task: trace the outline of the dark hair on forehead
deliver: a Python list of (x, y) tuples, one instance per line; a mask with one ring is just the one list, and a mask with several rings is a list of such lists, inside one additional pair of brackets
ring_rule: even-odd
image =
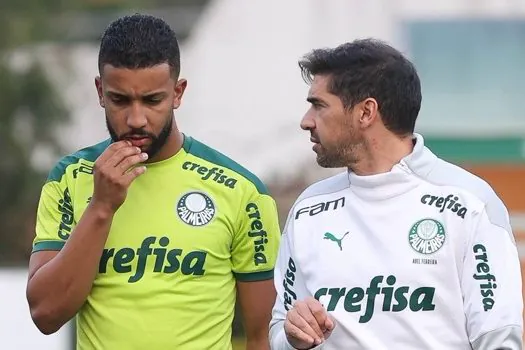
[(118, 68), (127, 68), (132, 69), (147, 68), (164, 63), (168, 63), (174, 76), (178, 76), (180, 72), (180, 54), (178, 41), (174, 32), (166, 22), (159, 18), (150, 15), (138, 14), (127, 16), (119, 18), (111, 23), (104, 32), (101, 41), (98, 60), (98, 64), (99, 72), (101, 73), (105, 64), (109, 64)]
[(340, 98), (345, 108), (349, 109), (367, 98), (373, 98), (377, 101), (379, 110), (384, 124), (391, 131), (402, 136), (413, 132), (422, 101), (420, 81), (415, 67), (401, 52), (381, 41), (373, 39), (363, 39), (343, 44), (337, 47), (328, 49), (316, 49), (307, 54), (298, 62), (303, 78), (307, 83), (311, 83), (315, 75), (324, 75), (329, 77), (329, 91)]

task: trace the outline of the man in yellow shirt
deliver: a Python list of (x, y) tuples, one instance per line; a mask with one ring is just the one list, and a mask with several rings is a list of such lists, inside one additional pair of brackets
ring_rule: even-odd
[(31, 256), (27, 296), (33, 321), (44, 334), (54, 333), (76, 315), (77, 329), (77, 350), (106, 349), (163, 349), (218, 350), (231, 349), (231, 327), (237, 295), (241, 307), (248, 349), (268, 349), (268, 329), (275, 293), (272, 277), (280, 236), (276, 206), (264, 185), (257, 177), (227, 157), (178, 130), (173, 111), (179, 107), (187, 82), (179, 78), (180, 56), (176, 35), (166, 23), (155, 17), (137, 14), (120, 18), (109, 25), (102, 38), (99, 55), (99, 76), (95, 81), (100, 104), (105, 110), (110, 139), (65, 157), (56, 164), (43, 187), (37, 213), (36, 235)]

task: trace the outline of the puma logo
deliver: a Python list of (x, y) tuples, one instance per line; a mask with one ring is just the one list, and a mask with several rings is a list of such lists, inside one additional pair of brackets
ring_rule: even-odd
[(327, 231), (324, 235), (324, 239), (326, 239), (337, 243), (341, 251), (342, 251), (342, 240), (350, 233), (348, 232), (347, 232), (340, 238), (335, 237), (332, 233), (328, 232)]

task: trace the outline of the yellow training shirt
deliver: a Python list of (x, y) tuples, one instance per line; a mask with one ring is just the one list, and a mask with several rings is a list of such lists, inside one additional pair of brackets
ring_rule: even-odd
[[(126, 200), (115, 215), (91, 292), (77, 316), (77, 350), (107, 349), (192, 350), (231, 349), (231, 326), (233, 318), (236, 293), (236, 281), (258, 281), (272, 278), (280, 237), (276, 205), (259, 179), (238, 164), (220, 153), (186, 135), (183, 146), (177, 154), (166, 160), (146, 165), (148, 170), (131, 184)], [(45, 250), (61, 250), (89, 202), (93, 189), (93, 166), (96, 159), (112, 142), (108, 140), (62, 159), (51, 172), (43, 188), (39, 204), (33, 252)]]

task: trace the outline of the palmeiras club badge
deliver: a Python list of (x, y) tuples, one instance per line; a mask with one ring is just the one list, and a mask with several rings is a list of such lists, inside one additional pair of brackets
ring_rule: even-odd
[(195, 227), (204, 226), (211, 222), (214, 218), (216, 214), (216, 208), (214, 203), (210, 197), (206, 193), (198, 191), (191, 191), (183, 194), (177, 202), (176, 209), (177, 214), (181, 221), (187, 224)]

